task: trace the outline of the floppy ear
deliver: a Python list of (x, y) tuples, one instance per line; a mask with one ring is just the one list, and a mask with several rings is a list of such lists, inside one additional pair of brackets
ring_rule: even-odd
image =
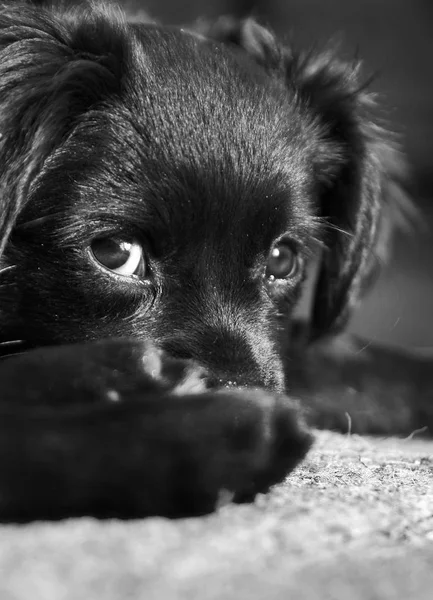
[(389, 134), (371, 120), (369, 112), (374, 106), (374, 99), (359, 82), (360, 63), (346, 64), (337, 59), (333, 51), (313, 56), (301, 57), (287, 65), (288, 82), (293, 82), (304, 103), (313, 111), (320, 123), (323, 146), (316, 159), (317, 174), (321, 180), (320, 193), (320, 216), (325, 219), (326, 228), (325, 243), (314, 296), (311, 333), (313, 339), (328, 333), (335, 333), (344, 327), (365, 286), (385, 256), (386, 241), (382, 238), (389, 229), (386, 222), (395, 211), (404, 210), (404, 195), (399, 185), (405, 175), (405, 165)]
[(381, 229), (382, 207), (396, 195), (401, 198), (398, 183), (404, 176), (403, 162), (383, 130), (371, 121), (368, 114), (374, 103), (372, 96), (364, 90), (359, 81), (360, 63), (347, 64), (340, 61), (332, 51), (302, 55), (287, 46), (280, 45), (273, 34), (250, 19), (240, 22), (226, 17), (212, 24), (201, 24), (201, 33), (221, 41), (231, 43), (244, 50), (270, 73), (284, 81), (287, 87), (293, 90), (315, 123), (319, 141), (313, 166), (319, 186), (318, 191), (318, 216), (323, 219), (325, 244), (314, 297), (311, 327), (312, 339), (340, 329), (345, 325), (366, 281), (377, 264), (374, 253)]
[(81, 7), (63, 14), (17, 2), (13, 5), (3, 5), (0, 9), (0, 252), (1, 256), (18, 215), (28, 199), (35, 183), (51, 153), (58, 148), (77, 122), (80, 115), (111, 93), (117, 93), (121, 84), (122, 63), (127, 53), (126, 36), (122, 35), (123, 19), (100, 8)]

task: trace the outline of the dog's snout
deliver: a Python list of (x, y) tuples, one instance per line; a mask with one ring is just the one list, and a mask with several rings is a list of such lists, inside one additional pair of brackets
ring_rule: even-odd
[(204, 366), (208, 374), (207, 382), (209, 387), (267, 386), (272, 388), (279, 387), (280, 371), (280, 364), (273, 354), (268, 356), (266, 349), (259, 353), (247, 336), (226, 331), (209, 330), (200, 334), (186, 333), (166, 340), (162, 345), (163, 349), (173, 357), (193, 360)]
[(252, 368), (255, 364), (255, 359), (249, 347), (248, 341), (241, 336), (233, 333), (223, 332), (209, 330), (199, 335), (188, 333), (171, 338), (163, 342), (162, 346), (168, 353), (177, 358), (190, 359), (198, 360), (206, 365), (222, 371), (233, 371), (240, 372)]

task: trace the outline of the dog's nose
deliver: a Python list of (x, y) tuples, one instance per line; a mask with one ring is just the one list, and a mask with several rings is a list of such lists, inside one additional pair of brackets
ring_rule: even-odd
[(198, 334), (194, 332), (188, 332), (169, 339), (163, 343), (163, 348), (172, 355), (181, 358), (189, 358), (197, 360), (213, 366), (224, 371), (238, 370), (253, 367), (256, 361), (247, 341), (244, 336), (233, 333), (208, 330), (208, 331)]
[(244, 336), (222, 332), (215, 333), (210, 330), (200, 335), (188, 335), (173, 337), (162, 343), (162, 348), (172, 356), (178, 358), (194, 360), (205, 368), (208, 374), (207, 383), (209, 387), (237, 387), (241, 386), (279, 388), (281, 366), (278, 359), (274, 356), (267, 356), (265, 350), (257, 359), (257, 352), (253, 352)]
[(207, 339), (197, 340), (189, 340), (186, 335), (185, 338), (173, 338), (163, 343), (162, 348), (170, 355), (176, 358), (193, 360), (205, 367), (209, 374), (209, 385), (213, 387), (224, 385), (230, 386), (253, 385), (252, 380), (255, 379), (254, 385), (263, 385), (257, 376), (258, 368), (253, 356), (245, 346), (241, 349), (239, 344), (227, 339), (211, 341)]

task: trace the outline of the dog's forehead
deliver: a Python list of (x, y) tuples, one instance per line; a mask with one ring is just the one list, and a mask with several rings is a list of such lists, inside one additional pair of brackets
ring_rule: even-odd
[(136, 40), (122, 75), (122, 91), (84, 115), (48, 169), (53, 174), (46, 179), (47, 189), (61, 177), (65, 209), (70, 215), (70, 230), (82, 229), (81, 223), (97, 224), (101, 220), (129, 223), (158, 239), (167, 239), (180, 244), (193, 237), (187, 233), (208, 227), (206, 239), (235, 240), (239, 228), (251, 232), (266, 245), (290, 226), (304, 225), (308, 210), (308, 200), (312, 179), (311, 147), (314, 129), (283, 82), (269, 75), (247, 55), (219, 43), (202, 40), (188, 33), (145, 26), (136, 29)]
[(171, 189), (157, 195), (161, 198), (171, 197), (182, 187), (190, 203), (196, 201), (202, 207), (209, 201), (213, 210), (221, 213), (227, 209), (226, 200), (230, 207), (239, 206), (245, 214), (245, 195), (255, 195), (253, 204), (257, 212), (273, 203), (276, 211), (284, 205), (283, 197), (290, 193), (295, 198), (308, 183), (311, 166), (309, 159), (313, 128), (310, 121), (303, 116), (294, 94), (277, 78), (270, 75), (245, 53), (221, 43), (202, 39), (184, 31), (145, 26), (137, 30), (138, 45), (126, 77), (130, 81), (123, 99), (134, 119), (135, 147), (142, 163), (135, 169), (145, 177), (156, 172), (158, 179), (168, 181)]
[(294, 94), (277, 78), (270, 75), (244, 52), (221, 43), (200, 38), (187, 32), (147, 26), (142, 28), (134, 56), (126, 75), (130, 82), (127, 99), (141, 104), (141, 118), (139, 122), (142, 126), (169, 136), (166, 141), (180, 149), (185, 141), (207, 144), (209, 151), (218, 149), (221, 144), (231, 141), (238, 147), (249, 141), (257, 150), (265, 144), (270, 144), (299, 135), (302, 124)]
[(238, 87), (247, 86), (249, 95), (255, 86), (257, 91), (262, 86), (269, 85), (272, 79), (246, 52), (233, 45), (202, 37), (183, 29), (163, 27), (148, 24), (134, 29), (135, 35), (133, 39), (132, 50), (129, 54), (129, 65), (136, 75), (140, 74), (145, 77), (148, 85), (155, 83), (160, 91), (170, 91), (175, 86), (179, 90), (185, 87), (211, 85), (215, 93), (218, 82), (221, 87), (221, 92), (231, 91)]

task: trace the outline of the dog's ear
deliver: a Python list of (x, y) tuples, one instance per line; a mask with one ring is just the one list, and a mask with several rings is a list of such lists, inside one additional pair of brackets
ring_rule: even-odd
[(372, 120), (371, 113), (375, 105), (374, 98), (360, 82), (360, 62), (348, 64), (338, 60), (334, 52), (330, 51), (314, 56), (301, 57), (293, 63), (288, 62), (288, 84), (292, 81), (303, 100), (319, 121), (323, 146), (319, 149), (316, 159), (316, 171), (321, 184), (319, 189), (320, 215), (326, 225), (325, 245), (317, 281), (312, 314), (312, 337), (317, 338), (326, 333), (333, 333), (343, 328), (363, 291), (385, 257), (383, 236), (388, 227), (387, 219), (404, 204), (401, 183), (406, 173), (404, 162), (389, 134)]
[(375, 106), (374, 96), (366, 90), (360, 79), (360, 62), (344, 63), (338, 59), (333, 50), (316, 55), (308, 55), (286, 63), (288, 83), (294, 82), (297, 92), (318, 120), (322, 144), (316, 156), (316, 173), (321, 184), (319, 188), (320, 216), (324, 221), (326, 232), (314, 299), (311, 329), (312, 339), (339, 331), (345, 326), (354, 307), (386, 258), (390, 224), (396, 215), (403, 214), (408, 203), (402, 187), (406, 174), (406, 165), (390, 134), (373, 120), (371, 114)]
[(279, 43), (271, 32), (250, 19), (240, 22), (227, 17), (212, 24), (200, 23), (200, 34), (234, 45), (246, 52), (272, 75), (283, 80), (316, 124), (318, 142), (313, 166), (318, 180), (319, 216), (323, 222), (325, 248), (316, 286), (311, 327), (312, 339), (343, 328), (367, 280), (377, 265), (375, 250), (382, 225), (382, 208), (403, 197), (398, 184), (404, 177), (404, 163), (383, 129), (375, 124), (369, 116), (374, 104), (373, 96), (360, 84), (360, 62), (346, 64), (337, 58), (335, 50), (303, 55)]
[(100, 7), (79, 6), (76, 10), (38, 8), (22, 2), (1, 5), (0, 11), (0, 257), (4, 249), (13, 226), (48, 158), (54, 150), (60, 147), (83, 113), (111, 94), (118, 92), (121, 85), (123, 64), (128, 52), (128, 36), (123, 35), (123, 17)]

